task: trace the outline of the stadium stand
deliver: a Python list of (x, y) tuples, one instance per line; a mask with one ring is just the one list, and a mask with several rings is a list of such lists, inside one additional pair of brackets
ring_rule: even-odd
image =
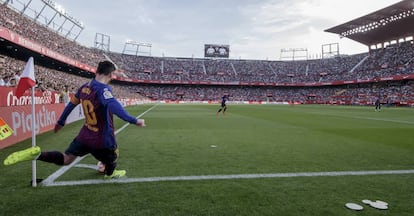
[[(106, 56), (116, 63), (123, 73), (114, 83), (114, 91), (118, 98), (133, 98), (174, 101), (219, 101), (223, 94), (230, 95), (230, 101), (247, 102), (285, 103), (289, 102), (302, 103), (349, 104), (359, 105), (372, 104), (379, 95), (385, 98), (385, 104), (414, 106), (414, 46), (412, 40), (391, 45), (365, 53), (347, 56), (338, 56), (333, 58), (293, 61), (279, 61), (257, 60), (184, 58), (139, 56), (104, 51), (86, 47), (65, 38), (48, 28), (35, 22), (5, 5), (0, 4), (0, 26), (51, 50), (69, 58), (81, 62), (86, 65), (93, 67)], [(80, 69), (55, 59), (50, 59), (46, 61), (40, 61), (35, 70), (37, 79), (45, 89), (52, 91), (61, 91), (66, 85), (73, 92), (75, 88), (93, 76), (93, 72)], [(14, 44), (3, 39), (0, 45), (2, 49), (1, 76), (0, 85), (10, 86), (16, 84), (16, 77), (22, 70), (25, 64), (23, 57), (29, 52)], [(9, 47), (16, 47), (16, 51), (25, 53), (12, 54)], [(66, 67), (55, 66), (63, 63)]]

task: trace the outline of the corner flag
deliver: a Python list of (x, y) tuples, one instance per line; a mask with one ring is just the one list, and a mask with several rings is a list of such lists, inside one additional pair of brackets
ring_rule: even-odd
[[(31, 88), (32, 89), (31, 93), (32, 103), (31, 101), (32, 107), (31, 120), (32, 142), (32, 147), (35, 147), (36, 145), (35, 112), (35, 88), (36, 82), (34, 74), (34, 61), (33, 57), (30, 57), (18, 82), (15, 94), (18, 98), (22, 96), (26, 90)], [(36, 160), (32, 160), (32, 186), (35, 187), (37, 186), (36, 169)]]
[(36, 83), (34, 75), (34, 62), (33, 57), (30, 57), (18, 82), (15, 94), (18, 98), (22, 96), (26, 90), (36, 85)]

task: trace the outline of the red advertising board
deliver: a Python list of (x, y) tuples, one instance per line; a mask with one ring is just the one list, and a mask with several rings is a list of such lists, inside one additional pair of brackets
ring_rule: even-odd
[[(30, 90), (25, 92), (22, 97), (18, 98), (15, 95), (15, 87), (0, 87), (0, 116), (10, 127), (13, 131), (13, 134), (5, 139), (0, 141), (0, 149), (4, 148), (11, 145), (31, 137), (32, 133), (31, 125), (32, 107), (32, 99)], [(64, 108), (64, 104), (59, 101), (59, 93), (55, 92), (36, 90), (34, 101), (36, 105), (35, 108), (35, 117), (36, 133), (42, 133), (52, 129)]]
[[(0, 85), (0, 107), (17, 106), (22, 106), (31, 104), (31, 94), (30, 90), (28, 90), (24, 93), (22, 97), (18, 98), (15, 95), (15, 87), (1, 87)], [(51, 104), (60, 103), (60, 94), (57, 92), (44, 91), (44, 92), (37, 90), (35, 93), (35, 103), (38, 104)]]
[[(0, 116), (10, 127), (14, 132), (11, 136), (1, 141), (0, 142), (0, 149), (1, 149), (31, 137), (32, 133), (32, 105), (25, 105), (23, 106), (16, 106), (0, 107)], [(57, 121), (64, 107), (64, 103), (60, 103), (56, 104), (39, 104), (35, 106), (35, 130), (36, 134), (42, 133), (52, 129)]]

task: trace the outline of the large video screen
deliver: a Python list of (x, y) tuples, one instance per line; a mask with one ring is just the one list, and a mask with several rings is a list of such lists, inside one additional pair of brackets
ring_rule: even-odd
[(229, 54), (230, 50), (229, 45), (225, 45), (209, 44), (205, 44), (204, 47), (204, 57), (212, 57), (225, 58), (229, 58)]

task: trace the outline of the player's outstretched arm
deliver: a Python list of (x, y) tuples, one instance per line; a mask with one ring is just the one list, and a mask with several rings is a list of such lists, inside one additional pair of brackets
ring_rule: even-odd
[(71, 102), (69, 102), (66, 106), (57, 123), (55, 124), (54, 131), (56, 134), (65, 124), (66, 120), (68, 116), (76, 106), (78, 104), (75, 104)]
[(145, 124), (145, 120), (143, 119), (137, 119), (134, 117), (128, 114), (125, 110), (117, 100), (113, 100), (107, 104), (111, 112), (123, 120), (132, 124), (142, 127), (146, 126)]

